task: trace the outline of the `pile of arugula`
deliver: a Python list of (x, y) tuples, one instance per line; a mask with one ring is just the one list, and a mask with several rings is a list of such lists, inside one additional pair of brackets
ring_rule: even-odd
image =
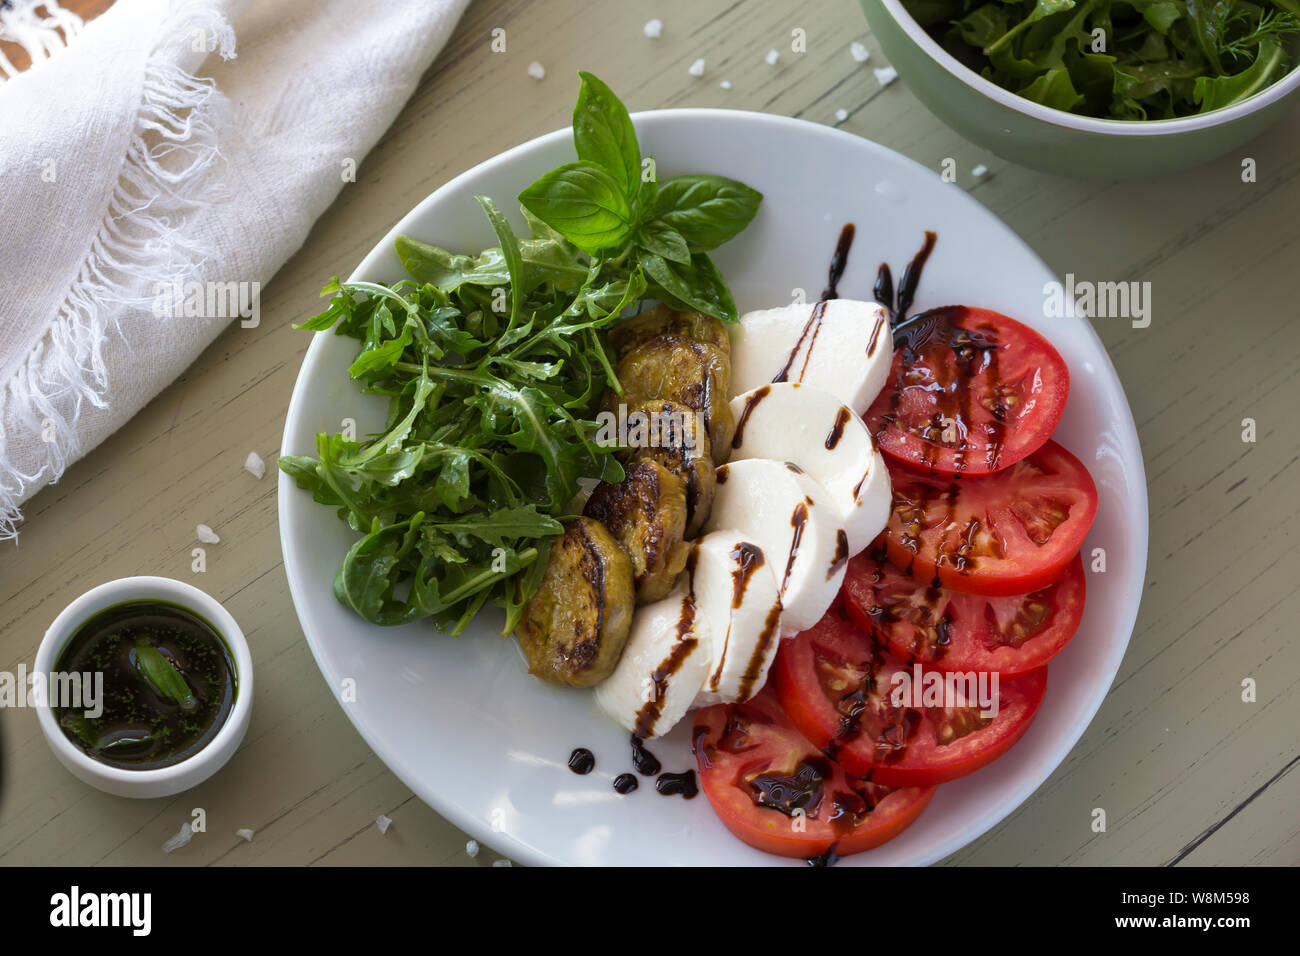
[(1300, 0), (1080, 0), (902, 0), (907, 11), (958, 60), (1004, 88), (1049, 107), (1097, 117), (1130, 120), (1166, 119), (1216, 110), (1249, 97), (1281, 78), (1290, 68), (1286, 37), (1300, 31)]
[(387, 397), (390, 409), (382, 433), (360, 443), (340, 434), (317, 435), (317, 457), (281, 455), (278, 466), (362, 536), (350, 547), (333, 581), (336, 598), (369, 621), (390, 626), (428, 617), (441, 629), (458, 634), (487, 602), (505, 608), (508, 634), (540, 582), (552, 538), (559, 533), (583, 478), (621, 481), (624, 473), (611, 447), (596, 444), (594, 416), (607, 386), (621, 393), (602, 329), (636, 304), (650, 298), (736, 322), (737, 310), (728, 287), (707, 253), (745, 228), (756, 214), (762, 195), (734, 180), (694, 174), (657, 182), (652, 158), (643, 158), (627, 110), (602, 81), (584, 72), (572, 126), (578, 159), (542, 176), (518, 196), (532, 237), (520, 239), (492, 200), (478, 196), (499, 244), (474, 256), (455, 254), (402, 235), (395, 246), (409, 278), (391, 285), (333, 280), (322, 290), (329, 307), (299, 327), (354, 337), (361, 343), (349, 373), (365, 392)]

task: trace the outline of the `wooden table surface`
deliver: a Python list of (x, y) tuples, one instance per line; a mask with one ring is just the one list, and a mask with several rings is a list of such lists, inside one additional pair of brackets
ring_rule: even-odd
[[(1037, 793), (996, 828), (945, 862), (961, 864), (1300, 864), (1300, 742), (1296, 485), (1300, 482), (1300, 337), (1291, 260), (1300, 261), (1300, 126), (1294, 113), (1246, 149), (1194, 172), (1156, 181), (1116, 184), (1069, 181), (1009, 165), (962, 140), (925, 111), (900, 81), (882, 90), (870, 68), (884, 61), (852, 0), (656, 0), (639, 4), (560, 0), (484, 0), (474, 5), (397, 120), (295, 257), (263, 288), (261, 326), (228, 329), (187, 372), (123, 429), (28, 503), (20, 545), (0, 552), (0, 669), (30, 666), (44, 629), (68, 602), (93, 585), (125, 575), (154, 574), (191, 579), (224, 602), (246, 629), (258, 673), (252, 725), (241, 751), (216, 778), (175, 799), (136, 801), (109, 797), (76, 781), (54, 761), (29, 709), (1, 713), (6, 781), (0, 811), (0, 864), (487, 864), (495, 855), (466, 856), (466, 836), (411, 794), (370, 750), (345, 717), (313, 663), (288, 594), (278, 538), (274, 471), (258, 482), (241, 469), (250, 449), (274, 464), (289, 396), (310, 336), (290, 327), (316, 311), (322, 279), (349, 271), (403, 213), (450, 177), (518, 143), (568, 123), (579, 67), (600, 74), (633, 109), (718, 105), (768, 111), (834, 125), (838, 108), (850, 113), (843, 126), (938, 170), (946, 157), (957, 161), (958, 181), (1020, 234), (1062, 276), (1152, 282), (1154, 313), (1149, 329), (1103, 318), (1095, 322), (1125, 385), (1141, 437), (1151, 492), (1150, 563), (1136, 631), (1114, 686), (1084, 738)], [(171, 856), (159, 849), (198, 806), (206, 811), (207, 832)], [(199, 521), (220, 531), (204, 575), (192, 575), (190, 550)], [(855, 64), (846, 48), (856, 38), (873, 52), (871, 64)], [(807, 54), (788, 52), (793, 28), (807, 30)], [(666, 25), (657, 43), (641, 35), (651, 15)], [(1242, 183), (1241, 160), (1255, 158), (1259, 181)], [(507, 53), (490, 51), (495, 27), (507, 29)], [(1107, 832), (1092, 832), (1093, 808), (1106, 810)], [(1257, 701), (1241, 700), (1246, 677), (1257, 682)], [(709, 64), (701, 80), (686, 71), (698, 56)], [(785, 50), (776, 69), (762, 59), (770, 47)], [(548, 69), (540, 83), (526, 73), (535, 59)], [(1246, 418), (1254, 419), (1257, 441), (1241, 440)], [(374, 826), (380, 813), (395, 821), (386, 836)], [(981, 162), (992, 172), (977, 182), (969, 171)], [(243, 826), (257, 831), (251, 844), (233, 835)]]

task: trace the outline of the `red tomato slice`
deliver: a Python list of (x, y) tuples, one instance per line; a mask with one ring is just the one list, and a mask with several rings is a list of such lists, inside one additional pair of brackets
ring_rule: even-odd
[(846, 613), (860, 628), (872, 630), (888, 643), (891, 652), (904, 661), (919, 661), (935, 669), (962, 671), (997, 671), (1005, 677), (1023, 674), (1043, 666), (1063, 649), (1078, 629), (1084, 609), (1086, 588), (1081, 557), (1070, 562), (1061, 578), (1045, 588), (1024, 595), (997, 597), (972, 595), (933, 586), (931, 582), (915, 578), (885, 559), (883, 544), (879, 538), (870, 548), (850, 561), (842, 591)]
[(719, 818), (736, 837), (758, 849), (781, 856), (811, 858), (831, 853), (841, 856), (866, 850), (890, 840), (915, 820), (934, 794), (934, 787), (898, 789), (849, 777), (839, 764), (827, 758), (791, 725), (770, 686), (745, 703), (717, 705), (697, 712), (693, 736), (702, 788)]
[(1063, 413), (1069, 389), (1069, 372), (1059, 353), (1041, 334), (1011, 318), (992, 311), (962, 306), (947, 306), (916, 315), (896, 333), (893, 362), (888, 382), (864, 417), (881, 451), (888, 457), (935, 474), (976, 476), (993, 473), (1025, 458), (1047, 442)]
[(890, 469), (894, 507), (885, 531), (888, 558), (923, 581), (933, 581), (957, 591), (994, 596), (1022, 595), (1045, 587), (1059, 578), (1081, 547), (1097, 512), (1098, 492), (1087, 470), (1078, 459), (1050, 440), (1039, 451), (995, 475), (957, 480), (917, 474), (895, 466)]
[[(928, 786), (955, 779), (979, 769), (1007, 751), (1025, 732), (1037, 711), (1046, 688), (1046, 667), (1012, 679), (985, 674), (988, 690), (998, 678), (997, 715), (986, 715), (976, 701), (978, 689), (973, 685), (961, 703), (947, 707), (943, 698), (916, 701), (895, 675), (920, 676), (919, 689), (945, 677), (944, 671), (928, 671), (919, 664), (906, 665), (874, 642), (872, 634), (831, 613), (812, 628), (783, 643), (772, 668), (778, 697), (792, 725), (854, 775), (890, 786), (907, 787)], [(900, 691), (909, 695), (901, 704), (894, 702)]]

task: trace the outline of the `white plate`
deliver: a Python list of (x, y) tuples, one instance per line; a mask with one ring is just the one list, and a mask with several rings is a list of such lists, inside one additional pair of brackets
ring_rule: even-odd
[[(1131, 412), (1107, 354), (1086, 319), (1042, 319), (1047, 267), (1019, 238), (964, 191), (910, 160), (854, 135), (811, 123), (764, 114), (714, 110), (673, 110), (634, 116), (643, 151), (656, 157), (660, 177), (708, 171), (740, 179), (766, 195), (750, 229), (715, 255), (742, 311), (790, 302), (796, 288), (817, 297), (842, 223), (855, 222), (858, 234), (840, 290), (844, 297), (869, 298), (879, 262), (890, 262), (896, 279), (930, 228), (939, 236), (914, 304), (917, 309), (958, 302), (993, 308), (1038, 328), (1056, 345), (1069, 365), (1073, 390), (1055, 437), (1088, 465), (1100, 492), (1100, 512), (1085, 547), (1106, 550), (1107, 572), (1089, 574), (1087, 607), (1081, 631), (1051, 667), (1046, 698), (1032, 728), (1007, 755), (970, 777), (945, 785), (913, 827), (881, 848), (845, 859), (844, 864), (924, 864), (938, 860), (978, 837), (1024, 801), (1064, 758), (1089, 724), (1114, 678), (1132, 630), (1144, 578), (1147, 546), (1147, 501), (1143, 465)], [(279, 511), (285, 567), (298, 615), (319, 667), (337, 696), (346, 678), (355, 680), (355, 701), (342, 706), (361, 734), (399, 778), (439, 813), (505, 855), (526, 863), (625, 864), (757, 864), (781, 862), (739, 843), (717, 820), (705, 799), (664, 798), (646, 784), (626, 798), (613, 792), (611, 778), (631, 769), (627, 734), (600, 716), (589, 693), (552, 687), (528, 676), (514, 641), (499, 636), (500, 618), (486, 613), (459, 640), (440, 636), (427, 624), (386, 630), (360, 620), (332, 597), (331, 578), (354, 536), (335, 516), (280, 473)], [(403, 277), (392, 239), (402, 232), (453, 250), (472, 252), (496, 243), (473, 195), (490, 194), (510, 213), (516, 193), (542, 173), (573, 158), (570, 132), (563, 129), (506, 152), (458, 177), (418, 204), (364, 260), (351, 278), (387, 282)], [(361, 396), (347, 378), (356, 340), (319, 332), (307, 352), (287, 414), (283, 453), (314, 454), (316, 433), (338, 431), (344, 418), (356, 419), (360, 436), (382, 425), (383, 403)], [(651, 748), (669, 771), (692, 768), (687, 721)], [(566, 769), (567, 756), (576, 745), (594, 750), (597, 770), (583, 778)]]

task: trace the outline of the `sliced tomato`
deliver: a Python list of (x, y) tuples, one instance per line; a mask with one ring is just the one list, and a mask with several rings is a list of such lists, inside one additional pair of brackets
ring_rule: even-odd
[(1050, 440), (1033, 455), (996, 474), (958, 480), (924, 475), (894, 466), (890, 468), (894, 507), (885, 531), (888, 558), (920, 579), (968, 593), (998, 596), (1026, 594), (1048, 586), (1060, 576), (1081, 547), (1097, 512), (1097, 489), (1082, 462)]
[[(1025, 732), (1039, 708), (1046, 686), (1046, 667), (1012, 679), (985, 673), (987, 711), (980, 705), (979, 675), (947, 673), (900, 661), (874, 640), (871, 633), (830, 612), (816, 626), (783, 643), (772, 668), (778, 697), (793, 726), (853, 775), (890, 786), (907, 787), (931, 786), (969, 774), (1005, 753)], [(914, 697), (944, 677), (969, 679), (956, 697)], [(917, 686), (908, 688), (900, 674)]]
[(993, 473), (1028, 456), (1047, 442), (1063, 413), (1069, 390), (1069, 369), (1055, 348), (1040, 333), (998, 312), (964, 306), (947, 306), (914, 316), (895, 333), (895, 350), (889, 380), (864, 417), (883, 454), (932, 474), (973, 476)]
[(1029, 594), (999, 597), (972, 595), (934, 586), (932, 581), (915, 578), (887, 560), (881, 538), (849, 562), (842, 592), (845, 612), (858, 627), (871, 630), (888, 643), (891, 653), (906, 661), (919, 661), (940, 670), (999, 671), (1005, 678), (1038, 669), (1056, 656), (1076, 633), (1082, 617), (1086, 590), (1082, 560), (1076, 555), (1056, 582)]
[(714, 706), (697, 712), (694, 727), (694, 746), (703, 791), (725, 826), (742, 841), (765, 852), (791, 857), (813, 858), (829, 853), (841, 856), (866, 850), (890, 840), (913, 822), (933, 796), (934, 786), (899, 789), (850, 777), (839, 764), (825, 756), (791, 725), (770, 686), (745, 703)]

